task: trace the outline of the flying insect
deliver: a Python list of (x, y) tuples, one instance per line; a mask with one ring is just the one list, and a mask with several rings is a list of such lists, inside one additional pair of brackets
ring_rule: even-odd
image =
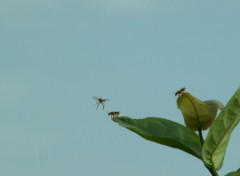
[(100, 104), (101, 104), (104, 110), (104, 103), (110, 99), (106, 99), (97, 97), (92, 97), (96, 100), (98, 101), (96, 102), (97, 108), (96, 108), (97, 110)]

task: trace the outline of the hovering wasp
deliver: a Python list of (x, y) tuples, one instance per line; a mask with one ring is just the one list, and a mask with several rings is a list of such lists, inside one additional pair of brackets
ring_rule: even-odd
[(187, 89), (184, 87), (182, 88), (175, 93), (175, 96), (179, 95), (177, 96), (179, 96)]
[(96, 102), (97, 108), (95, 109), (98, 109), (99, 105), (102, 104), (104, 110), (104, 103), (110, 99), (105, 99), (96, 97), (92, 97), (96, 100), (98, 101)]
[(119, 117), (120, 112), (110, 112), (109, 111), (108, 116), (112, 116), (110, 117), (113, 118)]

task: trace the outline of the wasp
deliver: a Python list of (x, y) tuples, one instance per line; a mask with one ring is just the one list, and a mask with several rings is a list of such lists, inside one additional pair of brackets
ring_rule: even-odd
[(92, 97), (96, 100), (98, 101), (96, 102), (97, 108), (96, 108), (97, 110), (100, 104), (103, 106), (103, 110), (104, 108), (104, 103), (110, 99), (99, 98), (97, 97)]
[(110, 112), (109, 111), (108, 116), (112, 116), (110, 117), (113, 118), (119, 117), (120, 113), (121, 112)]
[(187, 89), (184, 87), (182, 88), (175, 93), (175, 96), (179, 95), (177, 96), (179, 96)]

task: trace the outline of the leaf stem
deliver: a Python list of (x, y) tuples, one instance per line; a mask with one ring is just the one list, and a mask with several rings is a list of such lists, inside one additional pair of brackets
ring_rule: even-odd
[(198, 130), (200, 140), (201, 144), (202, 147), (204, 143), (204, 141), (202, 133), (201, 126)]
[[(212, 176), (219, 176), (215, 168), (213, 167), (211, 167), (207, 166), (204, 162), (205, 167), (208, 169)], [(198, 130), (200, 140), (201, 144), (202, 147), (204, 143), (204, 141), (202, 133), (201, 127), (199, 127)]]
[(212, 168), (208, 166), (205, 164), (204, 164), (207, 169), (208, 169), (212, 176), (219, 176), (215, 168)]

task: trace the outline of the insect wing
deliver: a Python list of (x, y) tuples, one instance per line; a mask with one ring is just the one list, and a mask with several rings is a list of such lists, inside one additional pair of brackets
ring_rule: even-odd
[(101, 98), (93, 96), (93, 99), (98, 100)]

